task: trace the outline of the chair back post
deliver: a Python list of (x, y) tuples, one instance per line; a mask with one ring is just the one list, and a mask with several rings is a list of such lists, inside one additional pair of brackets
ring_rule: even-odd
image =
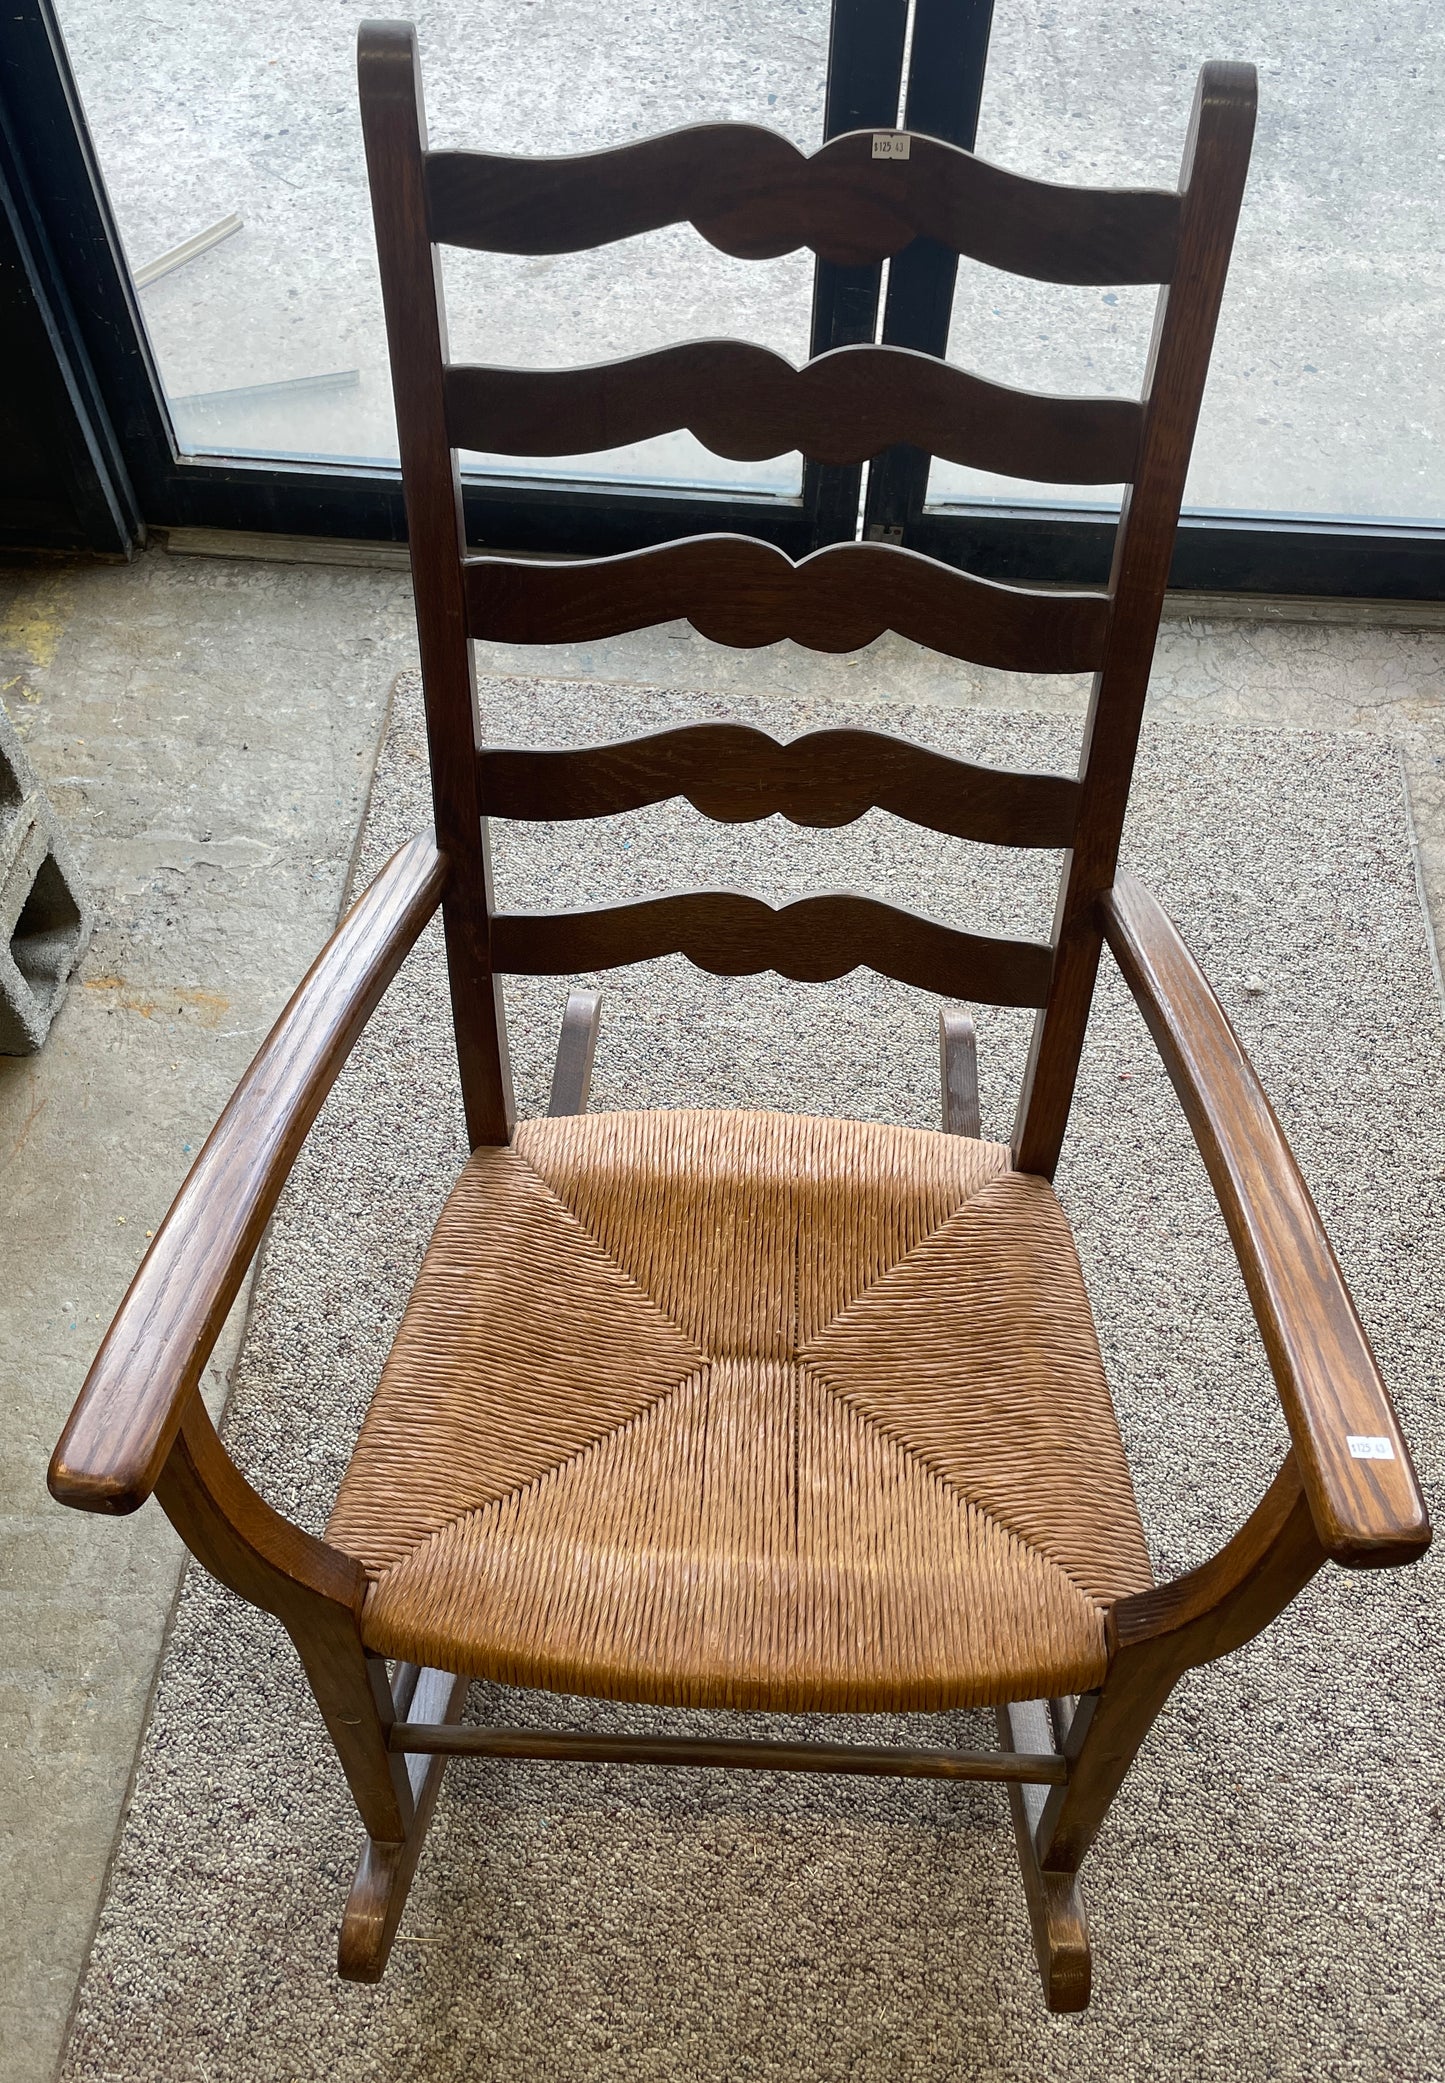
[(1104, 657), (1093, 684), (1080, 761), (1082, 796), (1074, 846), (1066, 861), (1055, 919), (1055, 959), (1048, 1001), (1036, 1021), (1015, 1124), (1014, 1155), (1018, 1168), (1052, 1179), (1069, 1116), (1101, 948), (1097, 900), (1113, 881), (1188, 466), (1249, 162), (1256, 107), (1256, 74), (1252, 65), (1212, 62), (1201, 70), (1181, 169), (1181, 210), (1175, 266), (1159, 295), (1144, 384), (1145, 413), (1137, 474), (1124, 499), (1109, 586), (1112, 601)]
[(463, 583), (465, 536), (458, 467), (447, 433), (443, 380), (448, 347), (440, 268), (428, 227), (424, 171), (426, 129), (416, 38), (409, 23), (364, 22), (357, 41), (360, 102), (384, 303), (409, 536), (438, 847), (449, 863), (442, 905), (455, 1036), (470, 1146), (508, 1142), (513, 1114), (503, 1003), (491, 953), (491, 871), (477, 769), (477, 700)]

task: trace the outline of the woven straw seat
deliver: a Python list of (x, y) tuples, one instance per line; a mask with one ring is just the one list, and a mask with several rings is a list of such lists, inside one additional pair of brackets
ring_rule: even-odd
[(1012, 1170), (1004, 1147), (941, 1134), (847, 1121), (723, 1111), (603, 1114), (527, 1122), (509, 1149), (479, 1148), (445, 1206), (332, 1515), (327, 1537), (362, 1561), (370, 1580), (361, 1629), (372, 1651), (517, 1685), (683, 1705), (852, 1710), (941, 1708), (1087, 1690), (1105, 1676), (1104, 1605), (1151, 1582), (1146, 1550), (1071, 1234), (1051, 1188)]

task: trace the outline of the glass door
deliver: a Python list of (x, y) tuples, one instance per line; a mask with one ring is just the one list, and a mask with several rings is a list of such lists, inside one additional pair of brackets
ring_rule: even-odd
[[(64, 199), (55, 226), (78, 281), (77, 309), (112, 399), (147, 519), (157, 523), (401, 535), (394, 425), (355, 87), (355, 37), (365, 0), (303, 10), (292, 0), (259, 0), (244, 10), (197, 9), (187, 0), (19, 0), (0, 26), (0, 64), (40, 97), (30, 111), (40, 181)], [(540, 155), (580, 153), (697, 121), (742, 119), (779, 130), (806, 151), (840, 128), (897, 124), (909, 0), (780, 0), (738, 9), (692, 0), (661, 14), (649, 0), (532, 0), (480, 9), (457, 0), (414, 0), (434, 144)], [(801, 365), (818, 344), (872, 336), (882, 270), (819, 270), (805, 251), (766, 263), (735, 262), (679, 226), (596, 253), (535, 259), (448, 252), (444, 264), (454, 357), (547, 366), (611, 359), (679, 339), (726, 333), (759, 341)], [(796, 454), (745, 465), (716, 458), (685, 432), (589, 458), (464, 458), (469, 531), (524, 547), (606, 550), (712, 527), (742, 527), (802, 554), (817, 538), (821, 504), (857, 506), (859, 473), (807, 470)]]
[[(978, 130), (979, 152), (1035, 177), (1126, 185), (1174, 186), (1194, 77), (1203, 57), (1248, 59), (1259, 69), (1259, 116), (1251, 170), (1185, 499), (1195, 511), (1413, 523), (1445, 521), (1445, 15), (1433, 0), (1400, 0), (1388, 9), (1264, 7), (1241, 0), (1176, 0), (1122, 11), (1099, 0), (1078, 0), (1065, 11), (1045, 0), (998, 0)], [(947, 355), (991, 375), (1041, 388), (1139, 393), (1153, 297), (1149, 289), (1062, 292), (1045, 285), (1002, 283), (976, 268), (958, 295)], [(930, 477), (931, 502), (991, 493), (1015, 503), (1023, 491), (940, 463)]]
[[(1251, 59), (1261, 70), (1258, 142), (1172, 576), (1177, 587), (1445, 598), (1445, 239), (1437, 209), (1445, 104), (1445, 16), (1427, 0), (1323, 13), (1225, 0), (1154, 0), (1123, 10), (1092, 0), (753, 0), (686, 0), (661, 12), (648, 0), (415, 0), (435, 141), (533, 154), (583, 151), (698, 120), (766, 123), (808, 150), (839, 130), (912, 125), (1015, 168), (1065, 182), (1173, 184), (1197, 68), (1206, 57)], [(147, 522), (400, 539), (405, 534), (355, 93), (353, 46), (364, 0), (261, 0), (229, 12), (172, 0), (14, 0), (0, 14), (0, 78), (8, 146), (23, 162), (69, 303), (72, 352), (91, 372)], [(1067, 292), (999, 277), (919, 240), (881, 270), (730, 261), (684, 227), (575, 258), (446, 257), (454, 354), (475, 361), (575, 364), (723, 331), (758, 340), (797, 362), (842, 344), (883, 338), (1034, 389), (1138, 392), (1153, 297), (1146, 290)], [(1105, 570), (1118, 496), (999, 481), (897, 448), (864, 469), (806, 467), (796, 455), (740, 466), (679, 435), (589, 458), (466, 458), (468, 532), (515, 548), (606, 553), (716, 527), (760, 535), (795, 555), (861, 533), (925, 550), (990, 576), (1092, 582)]]
[[(303, 9), (293, 0), (254, 0), (245, 8), (198, 8), (191, 0), (59, 0), (59, 20), (181, 452), (193, 456), (271, 456), (379, 465), (396, 461), (395, 434), (355, 86), (355, 34), (367, 0)], [(434, 144), (538, 155), (584, 153), (654, 131), (717, 118), (767, 123), (809, 150), (821, 139), (829, 28), (828, 0), (740, 11), (693, 0), (661, 13), (646, 0), (534, 0), (483, 8), (457, 0), (414, 0)], [(730, 261), (684, 227), (594, 253), (538, 259), (448, 254), (447, 288), (456, 358), (533, 365), (607, 359), (711, 330), (739, 331), (801, 362), (808, 354), (812, 269), (804, 252), (762, 266)], [(681, 435), (578, 465), (586, 477), (798, 493), (801, 460), (725, 465)], [(551, 459), (546, 476), (579, 474)]]

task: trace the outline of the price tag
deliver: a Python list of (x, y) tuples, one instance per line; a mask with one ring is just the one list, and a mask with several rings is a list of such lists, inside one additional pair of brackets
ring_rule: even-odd
[(1352, 1458), (1364, 1460), (1394, 1460), (1395, 1456), (1393, 1446), (1388, 1438), (1379, 1436), (1347, 1435), (1348, 1448)]
[(871, 155), (874, 160), (885, 160), (906, 161), (909, 157), (911, 140), (909, 134), (897, 132), (880, 132), (873, 134)]

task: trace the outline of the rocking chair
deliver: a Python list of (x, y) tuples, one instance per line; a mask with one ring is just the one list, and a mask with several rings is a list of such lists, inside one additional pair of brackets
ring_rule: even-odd
[[(360, 31), (361, 98), (392, 362), (430, 746), (436, 828), (397, 851), (321, 953), (224, 1111), (121, 1305), (53, 1458), (50, 1488), (67, 1505), (124, 1514), (155, 1493), (198, 1559), (292, 1635), (368, 1833), (339, 1942), (343, 1976), (381, 1976), (449, 1756), (476, 1755), (972, 1778), (1006, 1783), (1047, 2004), (1064, 2011), (1088, 2002), (1091, 1954), (1077, 1874), (1134, 1757), (1181, 1673), (1239, 1647), (1277, 1616), (1325, 1560), (1372, 1569), (1418, 1558), (1431, 1532), (1404, 1438), (1313, 1203), (1220, 1004), (1160, 906), (1116, 859), (1187, 465), (1251, 146), (1254, 73), (1213, 63), (1201, 73), (1178, 192), (1080, 190), (1023, 179), (924, 134), (842, 134), (807, 159), (774, 133), (725, 123), (560, 161), (428, 151), (412, 30), (371, 22)], [(219, 1444), (197, 1384), (298, 1149), (362, 1026), (439, 905), (471, 1155), (444, 1208), (322, 1539), (295, 1528), (252, 1490)], [(894, 346), (842, 347), (798, 370), (756, 347), (710, 340), (604, 366), (540, 373), (449, 364), (435, 245), (548, 255), (688, 221), (724, 252), (870, 266), (923, 236), (994, 266), (1056, 283), (1162, 285), (1141, 402), (1017, 393)], [(1104, 942), (1141, 1007), (1220, 1198), (1293, 1442), (1253, 1515), (1202, 1568), (1155, 1585), (1071, 1233), (1052, 1188)], [(568, 454), (684, 429), (733, 459), (785, 453), (853, 464), (898, 441), (994, 471), (1129, 488), (1105, 588), (1038, 591), (991, 583), (882, 542), (843, 542), (795, 562), (763, 540), (715, 535), (574, 563), (467, 552), (455, 451)], [(1037, 1009), (1012, 1144), (980, 1141), (968, 1019), (944, 1013), (942, 1131), (735, 1110), (586, 1114), (598, 999), (568, 1001), (548, 1118), (514, 1123), (500, 977), (590, 972), (679, 951), (709, 972), (831, 980), (860, 965), (946, 997)], [(682, 616), (719, 643), (852, 650), (888, 629), (990, 667), (1095, 674), (1078, 777), (989, 771), (870, 732), (830, 729), (783, 745), (747, 727), (708, 723), (587, 750), (510, 750), (479, 741), (470, 642), (590, 640)], [(782, 906), (716, 890), (533, 916), (493, 906), (485, 820), (597, 818), (681, 795), (714, 819), (843, 825), (875, 806), (961, 839), (1065, 853), (1051, 942), (991, 938), (844, 892)], [(479, 1728), (460, 1721), (469, 1679), (675, 1707), (862, 1712), (996, 1707), (1001, 1747), (983, 1751)]]

